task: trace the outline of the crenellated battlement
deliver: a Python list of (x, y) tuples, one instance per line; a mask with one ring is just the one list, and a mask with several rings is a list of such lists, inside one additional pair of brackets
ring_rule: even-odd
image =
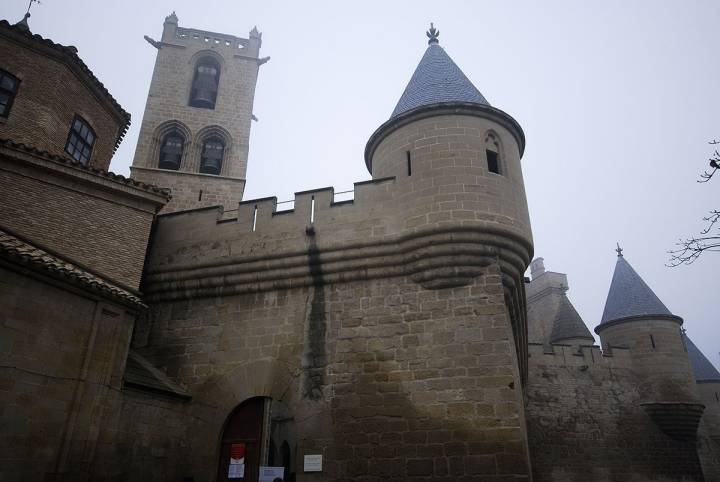
[(632, 364), (632, 354), (630, 350), (625, 348), (612, 348), (612, 350), (603, 350), (595, 345), (574, 345), (556, 344), (546, 345), (539, 343), (528, 343), (529, 367), (538, 366), (575, 367), (582, 369), (587, 369), (591, 367), (614, 368), (629, 368)]
[(249, 44), (250, 40), (248, 39), (225, 34), (191, 28), (177, 27), (175, 34), (175, 39), (188, 42), (194, 42), (204, 44), (208, 46), (223, 46), (235, 49), (245, 49)]
[[(304, 228), (319, 223), (336, 220), (334, 214), (325, 213), (330, 209), (351, 208), (368, 209), (392, 197), (389, 187), (395, 184), (395, 177), (384, 178), (354, 183), (354, 190), (341, 192), (342, 197), (337, 196), (333, 187), (328, 187), (296, 192), (293, 200), (279, 203), (276, 196), (241, 201), (236, 209), (222, 212), (222, 217), (217, 223), (237, 223), (243, 231), (255, 232), (261, 230), (273, 229), (276, 225), (282, 228)], [(353, 194), (353, 198), (348, 198), (348, 194)], [(176, 215), (184, 213), (173, 213)]]

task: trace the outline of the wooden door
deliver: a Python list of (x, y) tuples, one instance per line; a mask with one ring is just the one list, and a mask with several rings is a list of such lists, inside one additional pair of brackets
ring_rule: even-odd
[[(263, 423), (264, 400), (261, 396), (245, 401), (233, 411), (226, 424), (221, 441), (220, 460), (217, 479), (220, 482), (257, 482), (260, 463)], [(241, 444), (244, 444), (245, 459), (244, 478), (229, 478), (230, 462), (230, 456), (233, 449), (237, 451)]]

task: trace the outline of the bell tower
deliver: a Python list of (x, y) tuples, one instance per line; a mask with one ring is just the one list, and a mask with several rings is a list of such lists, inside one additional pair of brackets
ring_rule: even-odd
[(172, 191), (172, 200), (163, 208), (164, 213), (222, 204), (226, 210), (236, 209), (244, 190), (254, 95), (259, 67), (270, 58), (259, 58), (262, 34), (255, 28), (244, 38), (178, 26), (178, 17), (173, 13), (165, 19), (161, 40), (157, 41), (148, 36), (144, 37), (158, 52), (131, 172), (132, 179), (168, 188)]

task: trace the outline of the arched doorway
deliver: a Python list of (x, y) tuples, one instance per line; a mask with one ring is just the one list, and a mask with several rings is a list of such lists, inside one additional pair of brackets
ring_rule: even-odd
[(256, 482), (260, 479), (258, 475), (261, 467), (284, 467), (283, 481), (295, 481), (295, 450), (296, 442), (295, 423), (288, 409), (284, 403), (264, 397), (254, 397), (243, 402), (234, 409), (227, 419), (221, 438), (220, 456), (217, 480), (223, 482)]

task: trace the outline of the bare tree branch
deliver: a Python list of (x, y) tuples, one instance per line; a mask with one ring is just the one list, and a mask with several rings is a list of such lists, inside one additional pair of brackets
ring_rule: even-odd
[[(675, 267), (684, 264), (689, 265), (695, 261), (705, 252), (720, 252), (720, 210), (713, 209), (708, 215), (702, 219), (708, 224), (700, 232), (701, 236), (681, 239), (676, 243), (677, 249), (668, 251), (670, 258), (666, 265), (670, 267)], [(696, 182), (704, 183), (710, 181), (715, 174), (720, 168), (720, 152), (716, 149), (709, 161), (711, 170), (705, 170), (700, 176), (701, 179)], [(720, 144), (719, 140), (713, 140), (708, 143), (713, 146)]]
[[(715, 150), (712, 157), (709, 160), (710, 170), (706, 170), (700, 175), (701, 179), (696, 182), (704, 183), (709, 181), (714, 175), (720, 167), (720, 154), (717, 149)], [(716, 145), (720, 144), (720, 141), (714, 140), (708, 143), (712, 145)]]

